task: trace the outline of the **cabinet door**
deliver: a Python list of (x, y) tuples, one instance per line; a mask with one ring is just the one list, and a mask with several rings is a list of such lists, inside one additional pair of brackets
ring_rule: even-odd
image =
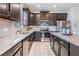
[(68, 41), (61, 39), (60, 40), (59, 44), (60, 48), (60, 56), (70, 56), (70, 43)]
[(41, 32), (35, 32), (35, 41), (41, 41), (41, 34), (42, 36)]
[(63, 56), (68, 56), (68, 49), (66, 48), (62, 45), (60, 45), (60, 55)]
[(0, 3), (0, 17), (3, 18), (8, 18), (9, 14), (8, 16), (9, 11), (9, 7), (8, 3)]
[[(4, 54), (2, 54), (2, 56), (15, 56), (16, 54), (17, 53), (18, 56), (19, 54), (21, 55), (20, 52), (17, 51), (22, 51), (21, 47), (22, 47), (22, 42), (19, 43), (7, 51)], [(17, 52), (18, 52), (18, 53)]]
[(65, 13), (57, 13), (56, 16), (56, 20), (66, 20), (67, 18), (67, 14)]
[(22, 56), (22, 48), (20, 48), (20, 50), (13, 56)]
[(23, 56), (27, 56), (28, 55), (28, 51), (29, 43), (27, 40), (29, 39), (25, 39), (23, 42)]
[(54, 13), (50, 13), (49, 16), (49, 24), (51, 25), (55, 25), (56, 27), (56, 14)]
[(21, 20), (20, 19), (20, 4), (18, 3), (11, 3), (10, 6), (10, 19), (17, 21)]
[(70, 56), (79, 56), (79, 46), (73, 45), (75, 44), (70, 43)]
[(49, 20), (49, 11), (40, 11), (40, 19), (43, 20)]
[(30, 22), (29, 20), (30, 25), (40, 25), (40, 13), (30, 13)]
[(51, 34), (50, 36), (50, 45), (53, 50), (54, 45), (53, 47), (54, 44), (53, 43), (53, 38)]
[(55, 36), (54, 39), (54, 51), (57, 56), (59, 55), (59, 47), (58, 40)]
[(45, 32), (45, 34), (44, 32), (45, 38), (49, 38), (50, 37), (50, 33), (49, 32)]

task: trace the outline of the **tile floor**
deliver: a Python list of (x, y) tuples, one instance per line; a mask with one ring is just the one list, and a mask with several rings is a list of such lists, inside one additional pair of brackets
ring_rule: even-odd
[(34, 42), (32, 45), (31, 49), (29, 53), (29, 56), (55, 56), (54, 52), (51, 50), (50, 43), (48, 42)]

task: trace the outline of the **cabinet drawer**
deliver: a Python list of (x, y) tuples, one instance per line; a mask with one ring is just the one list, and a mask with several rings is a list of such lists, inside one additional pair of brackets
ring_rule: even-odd
[(22, 42), (19, 43), (6, 52), (1, 56), (13, 56), (22, 45)]

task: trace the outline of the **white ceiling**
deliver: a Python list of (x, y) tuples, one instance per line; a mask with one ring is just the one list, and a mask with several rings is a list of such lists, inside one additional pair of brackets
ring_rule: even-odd
[[(23, 4), (31, 10), (38, 11), (65, 11), (73, 7), (79, 7), (79, 3), (25, 3), (27, 4)], [(51, 7), (54, 5), (56, 5), (56, 8)], [(37, 5), (40, 5), (40, 8), (37, 7)]]

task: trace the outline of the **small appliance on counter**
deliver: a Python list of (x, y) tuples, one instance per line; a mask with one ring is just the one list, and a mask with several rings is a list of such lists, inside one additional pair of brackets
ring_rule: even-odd
[(67, 25), (66, 26), (62, 28), (62, 34), (67, 35), (72, 35), (71, 28), (71, 26), (70, 21), (67, 21)]

